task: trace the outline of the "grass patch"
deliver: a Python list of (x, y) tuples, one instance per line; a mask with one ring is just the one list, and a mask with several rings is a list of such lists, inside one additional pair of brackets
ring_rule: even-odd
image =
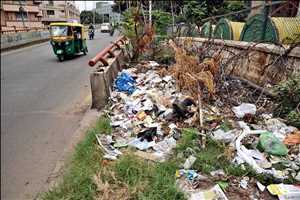
[(176, 147), (175, 150), (176, 153), (182, 152), (186, 150), (188, 148), (192, 148), (193, 150), (196, 146), (197, 147), (196, 139), (198, 138), (197, 131), (197, 129), (194, 129), (186, 128), (182, 130), (182, 137)]
[[(197, 170), (205, 174), (209, 174), (212, 171), (220, 169), (223, 169), (226, 174), (230, 175), (239, 176), (243, 176), (247, 175), (254, 176), (256, 175), (252, 168), (247, 166), (243, 169), (239, 166), (232, 164), (230, 160), (225, 156), (225, 151), (228, 147), (221, 143), (215, 141), (209, 138), (207, 139), (207, 143), (204, 149), (199, 148), (199, 145), (197, 141), (198, 136), (196, 129), (183, 129), (182, 133), (182, 137), (178, 143), (175, 149), (176, 154), (186, 151), (188, 149), (192, 149), (196, 154), (197, 159), (193, 165), (193, 169)], [(182, 159), (181, 162), (185, 162)]]
[[(178, 164), (174, 161), (168, 161), (164, 163), (155, 163), (140, 159), (130, 153), (121, 156), (120, 159), (105, 166), (101, 165), (102, 157), (97, 146), (95, 135), (99, 133), (106, 134), (111, 134), (110, 121), (106, 118), (100, 118), (94, 128), (88, 131), (84, 140), (77, 145), (74, 153), (66, 169), (62, 182), (51, 190), (41, 195), (41, 199), (48, 200), (64, 199), (85, 200), (91, 200), (106, 195), (108, 199), (116, 197), (119, 199), (126, 199), (157, 200), (164, 199), (168, 200), (179, 199), (177, 200), (185, 199), (184, 194), (178, 191), (175, 184), (175, 173), (178, 168)], [(94, 179), (95, 175), (100, 180), (97, 184)], [(109, 189), (105, 188), (106, 182), (109, 186)], [(105, 187), (99, 189), (99, 185)]]
[(62, 181), (59, 185), (46, 193), (42, 194), (41, 198), (45, 200), (68, 199), (81, 200), (83, 199), (88, 200), (92, 200), (95, 194), (96, 190), (96, 186), (93, 181), (92, 177), (100, 168), (100, 161), (103, 159), (97, 148), (95, 134), (100, 132), (110, 134), (111, 130), (108, 119), (104, 118), (100, 118), (97, 122), (95, 127), (89, 130), (84, 140), (77, 145), (68, 165)]
[(175, 172), (184, 161), (186, 156), (180, 157), (177, 155), (191, 151), (194, 153), (197, 159), (192, 168), (202, 173), (209, 174), (212, 170), (223, 169), (227, 175), (240, 176), (247, 176), (254, 177), (264, 184), (270, 183), (274, 183), (273, 179), (264, 175), (257, 175), (247, 164), (244, 169), (231, 163), (231, 159), (226, 158), (225, 153), (228, 147), (223, 144), (207, 139), (206, 149), (199, 148), (197, 129), (183, 129), (181, 138), (177, 143), (174, 156), (170, 160), (163, 163), (156, 163), (138, 158), (137, 156), (133, 155), (130, 149), (116, 161), (112, 162), (108, 162), (103, 160), (96, 141), (95, 134), (111, 134), (112, 130), (109, 119), (103, 117), (99, 119), (94, 128), (89, 130), (84, 140), (77, 145), (74, 153), (66, 169), (62, 182), (51, 190), (41, 195), (41, 199), (47, 200), (66, 199), (79, 200), (84, 199), (86, 200), (99, 199), (154, 200), (158, 200), (162, 199), (167, 200), (178, 200), (185, 199), (184, 194), (177, 189), (176, 184)]
[(175, 173), (178, 168), (178, 164), (174, 161), (169, 161), (162, 163), (155, 163), (148, 161), (139, 159), (131, 154), (127, 154), (129, 155), (124, 155), (121, 159), (116, 162), (114, 167), (116, 178), (120, 181), (127, 183), (131, 192), (134, 193), (131, 199), (143, 199), (159, 200), (163, 199), (168, 200), (179, 199), (177, 200), (185, 199), (184, 194), (178, 191), (175, 184)]

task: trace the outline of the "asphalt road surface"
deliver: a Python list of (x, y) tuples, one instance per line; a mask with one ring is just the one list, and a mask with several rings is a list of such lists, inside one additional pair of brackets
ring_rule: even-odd
[(78, 122), (82, 119), (84, 109), (87, 109), (88, 96), (90, 96), (89, 73), (91, 69), (87, 64), (89, 59), (115, 39), (117, 36), (112, 37), (107, 33), (97, 33), (94, 40), (87, 42), (89, 51), (87, 55), (76, 56), (75, 58), (59, 62), (53, 52), (49, 42), (1, 54), (1, 199), (6, 200), (13, 200), (34, 199), (45, 183), (49, 175), (54, 168), (57, 161), (62, 155), (64, 149), (78, 126)]

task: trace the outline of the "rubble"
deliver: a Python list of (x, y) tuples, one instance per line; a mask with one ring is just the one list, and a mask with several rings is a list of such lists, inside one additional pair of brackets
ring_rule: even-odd
[(285, 184), (272, 184), (267, 186), (268, 191), (273, 195), (277, 195), (279, 199), (280, 200), (293, 200), (300, 199), (300, 186), (291, 185)]
[[(272, 104), (270, 98), (254, 92), (240, 81), (229, 77), (222, 78), (223, 84), (203, 80), (207, 88), (201, 92), (201, 99), (195, 97), (196, 90), (188, 87), (194, 87), (195, 82), (185, 86), (182, 84), (188, 84), (189, 80), (181, 77), (177, 66), (167, 72), (154, 61), (139, 63), (136, 67), (120, 72), (115, 82), (115, 89), (112, 93), (110, 99), (111, 107), (107, 108), (106, 113), (110, 118), (113, 129), (112, 137), (96, 135), (99, 144), (107, 155), (103, 157), (115, 161), (122, 153), (122, 148), (129, 146), (134, 148), (136, 155), (145, 159), (157, 162), (163, 162), (168, 159), (181, 136), (181, 128), (194, 127), (199, 129), (199, 138), (209, 137), (213, 140), (220, 142), (233, 148), (233, 155), (232, 163), (239, 165), (244, 163), (250, 166), (259, 174), (270, 175), (281, 181), (291, 176), (299, 181), (300, 158), (299, 131), (295, 128), (287, 125), (279, 119), (273, 117), (271, 113)], [(180, 184), (190, 187), (187, 191), (191, 199), (228, 199), (219, 185), (211, 184), (212, 188), (199, 188), (204, 181), (212, 181), (192, 168), (198, 158), (191, 147), (192, 153), (188, 156), (183, 154), (176, 157), (185, 159), (182, 169), (176, 170), (176, 176)], [(249, 190), (251, 184), (248, 177), (243, 177), (235, 186), (242, 190)], [(211, 171), (210, 175), (216, 179), (226, 175), (223, 169)], [(212, 75), (217, 75), (217, 65), (207, 64), (201, 68), (214, 67), (209, 70)], [(261, 182), (255, 182), (257, 192), (263, 192), (265, 187)], [(193, 70), (200, 74), (199, 69), (189, 69), (185, 67), (186, 72), (193, 74)], [(279, 168), (275, 167), (276, 164), (284, 165)], [(209, 198), (202, 197), (209, 194)], [(193, 62), (192, 68), (197, 65)], [(255, 100), (255, 95), (260, 98)], [(241, 91), (242, 95), (236, 95)], [(206, 144), (204, 139), (201, 143)], [(201, 107), (199, 105), (203, 99)]]
[(284, 156), (288, 154), (288, 150), (286, 146), (277, 138), (271, 133), (269, 132), (263, 132), (265, 133), (261, 133), (259, 138), (259, 142), (257, 146), (257, 148), (261, 149), (261, 150), (266, 152), (272, 155)]
[(252, 104), (247, 103), (243, 103), (240, 105), (232, 108), (232, 111), (235, 113), (236, 117), (241, 118), (242, 118), (247, 114), (255, 115), (256, 111), (256, 106)]
[(247, 177), (243, 177), (243, 178), (240, 182), (240, 187), (244, 189), (247, 189), (248, 185), (249, 178)]
[(190, 169), (196, 160), (196, 159), (197, 158), (192, 155), (190, 155), (186, 160), (183, 166), (185, 170), (186, 169)]
[(196, 193), (192, 193), (190, 198), (188, 199), (191, 200), (216, 200), (214, 199), (223, 200), (228, 200), (226, 196), (222, 190), (219, 185), (215, 185), (214, 187), (208, 190), (202, 191)]
[(257, 184), (256, 182), (257, 186), (262, 193), (264, 191), (266, 187), (258, 181), (257, 180)]

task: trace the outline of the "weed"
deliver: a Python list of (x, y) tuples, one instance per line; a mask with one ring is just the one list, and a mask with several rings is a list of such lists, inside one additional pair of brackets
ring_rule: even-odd
[(68, 164), (67, 169), (60, 184), (49, 191), (41, 195), (41, 198), (46, 200), (63, 199), (72, 199), (76, 200), (87, 199), (93, 199), (96, 191), (96, 186), (93, 181), (92, 177), (100, 168), (101, 154), (99, 154), (96, 143), (95, 134), (102, 132), (109, 133), (111, 129), (109, 127), (109, 121), (105, 118), (100, 118), (96, 124), (95, 128), (88, 130), (86, 138), (76, 146), (75, 151)]
[(175, 150), (176, 153), (181, 152), (187, 149), (188, 147), (193, 148), (196, 146), (196, 140), (194, 140), (198, 137), (197, 134), (197, 130), (195, 129), (183, 129), (182, 132), (182, 137), (176, 147)]
[(136, 191), (133, 195), (136, 199), (149, 199), (153, 200), (164, 199), (184, 199), (184, 195), (180, 192), (178, 192), (175, 183), (175, 172), (178, 167), (177, 163), (173, 161), (169, 161), (164, 163), (153, 163), (137, 158), (131, 154), (129, 154), (124, 156), (116, 162), (114, 169), (116, 174), (116, 178), (121, 181), (129, 185), (131, 192)]
[(173, 161), (167, 161), (169, 162), (155, 164), (156, 165), (153, 170), (149, 180), (149, 185), (145, 190), (140, 199), (149, 199), (158, 200), (163, 199), (170, 200), (177, 199), (175, 200), (185, 199), (183, 193), (179, 192), (176, 187), (175, 182), (175, 173), (177, 168), (178, 170), (178, 163), (177, 163)]
[(103, 117), (102, 116), (96, 125), (94, 129), (95, 130), (99, 131), (98, 132), (98, 133), (105, 134), (111, 134), (112, 130), (112, 127), (110, 125), (110, 119)]
[(287, 122), (291, 125), (295, 126), (300, 129), (300, 116), (299, 112), (300, 100), (300, 75), (296, 75), (291, 77), (287, 80), (286, 81), (279, 84), (275, 87), (275, 91), (278, 95), (279, 98), (277, 100), (278, 105), (274, 112), (275, 115), (283, 118), (288, 120)]
[(149, 164), (141, 160), (137, 159), (132, 155), (129, 154), (124, 156), (116, 163), (115, 168), (116, 175), (119, 180), (131, 186), (135, 185), (138, 182), (142, 182), (142, 180), (146, 179), (148, 174), (149, 174), (150, 168)]
[(201, 149), (199, 153), (197, 155), (197, 159), (194, 165), (195, 168), (207, 174), (212, 171), (215, 170), (222, 168), (227, 165), (228, 165), (228, 162), (222, 158), (223, 153), (224, 151), (224, 147), (221, 146), (221, 145), (214, 141), (210, 139), (208, 139), (207, 144), (205, 149)]

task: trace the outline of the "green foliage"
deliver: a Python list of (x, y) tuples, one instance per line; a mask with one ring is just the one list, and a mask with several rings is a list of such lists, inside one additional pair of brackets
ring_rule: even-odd
[(140, 54), (139, 43), (144, 33), (145, 25), (143, 22), (142, 15), (139, 9), (135, 7), (126, 10), (123, 14), (123, 20), (120, 25), (120, 32), (128, 38), (130, 39), (133, 49), (133, 59), (136, 60), (139, 58)]
[(289, 124), (298, 127), (296, 128), (300, 128), (300, 115), (299, 111), (300, 103), (300, 75), (296, 75), (296, 76), (291, 77), (286, 81), (279, 84), (275, 87), (275, 91), (278, 95), (277, 101), (278, 105), (274, 111), (275, 115), (283, 118), (287, 120)]
[(96, 11), (95, 13), (92, 11), (82, 11), (80, 14), (80, 22), (83, 24), (89, 24), (94, 22), (94, 13), (95, 15), (95, 23), (98, 24), (102, 23), (103, 22), (108, 22), (109, 20), (108, 16), (104, 15), (105, 16), (98, 14)]
[(205, 4), (200, 2), (200, 1), (195, 0), (191, 0), (187, 2), (186, 3), (183, 8), (183, 12), (186, 20), (186, 22), (193, 24), (200, 22), (201, 19), (205, 18), (205, 7), (203, 7), (203, 4)]
[(210, 174), (208, 173), (214, 170), (220, 169), (227, 166), (229, 164), (227, 160), (222, 157), (222, 155), (224, 152), (224, 147), (222, 146), (218, 143), (210, 139), (207, 142), (206, 147), (205, 149), (201, 149), (197, 154), (197, 159), (194, 165), (195, 169), (202, 171), (203, 173)]
[(195, 129), (194, 129), (187, 128), (182, 130), (182, 137), (176, 147), (175, 150), (177, 153), (186, 150), (188, 147), (193, 148), (196, 146), (196, 138), (198, 138), (197, 134), (197, 130)]
[(168, 161), (163, 163), (151, 163), (148, 161), (142, 160), (133, 155), (129, 154), (124, 156), (116, 162), (114, 170), (116, 175), (116, 178), (122, 182), (127, 184), (132, 192), (133, 190), (137, 197), (133, 199), (146, 199), (157, 200), (164, 199), (168, 200), (179, 199), (177, 200), (185, 199), (183, 194), (177, 190), (175, 183), (175, 173), (178, 168), (178, 164), (172, 161)]
[[(225, 13), (232, 12), (233, 12), (241, 10), (246, 8), (245, 3), (246, 2), (240, 1), (225, 1), (224, 6), (226, 9)], [(245, 21), (249, 13), (248, 10), (247, 12), (236, 14), (228, 17), (228, 19), (232, 20), (233, 21)]]
[(293, 111), (289, 112), (289, 113), (286, 118), (288, 121), (288, 123), (298, 128), (300, 128), (300, 112), (298, 111)]
[(228, 188), (229, 184), (228, 182), (224, 181), (218, 181), (217, 183), (221, 188), (224, 192), (227, 188)]
[[(195, 24), (200, 27), (203, 23), (201, 20), (210, 17), (218, 15), (226, 14), (232, 12), (238, 11), (243, 9), (246, 8), (245, 2), (244, 1), (212, 0), (188, 0), (184, 2), (182, 17), (177, 17), (177, 20), (181, 22), (185, 22), (187, 24)], [(229, 20), (238, 21), (242, 21), (247, 17), (248, 13), (249, 12), (243, 12), (245, 13), (236, 14), (227, 18), (231, 19)]]
[(150, 167), (149, 163), (143, 161), (138, 159), (134, 156), (129, 154), (122, 157), (120, 159), (116, 164), (114, 170), (118, 179), (122, 182), (123, 182), (130, 186), (133, 186), (139, 182), (141, 182), (149, 176), (150, 171)]
[(153, 21), (157, 35), (166, 35), (167, 33), (167, 29), (172, 22), (172, 18), (170, 13), (159, 10), (154, 10), (152, 13)]
[(148, 182), (149, 184), (145, 189), (145, 190), (139, 199), (143, 199), (160, 200), (162, 199), (167, 200), (181, 200), (185, 199), (185, 198), (183, 193), (178, 191), (175, 184), (175, 173), (178, 168), (178, 164), (172, 161), (166, 161), (168, 162), (160, 163), (156, 164), (153, 169), (150, 178)]
[(128, 9), (124, 12), (123, 13), (123, 19), (120, 25), (121, 25), (121, 29), (120, 31), (127, 37), (131, 39), (132, 38), (135, 36), (135, 32), (134, 27), (135, 29), (134, 14), (134, 9), (136, 8), (130, 8), (132, 9)]

